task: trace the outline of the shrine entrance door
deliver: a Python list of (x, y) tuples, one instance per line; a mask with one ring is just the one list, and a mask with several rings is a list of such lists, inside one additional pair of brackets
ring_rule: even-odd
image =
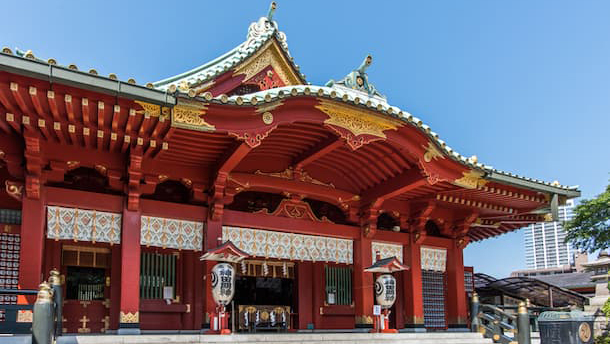
[(270, 262), (251, 260), (246, 260), (242, 266), (237, 266), (237, 274), (234, 299), (235, 311), (235, 329), (239, 331), (287, 330), (293, 327), (291, 323), (295, 309), (296, 289), (296, 283), (294, 271), (294, 263), (274, 261)]
[(70, 333), (101, 333), (107, 331), (109, 324), (110, 290), (110, 249), (102, 247), (67, 245), (62, 246), (62, 259), (61, 274), (65, 277), (64, 290), (63, 325), (63, 332)]

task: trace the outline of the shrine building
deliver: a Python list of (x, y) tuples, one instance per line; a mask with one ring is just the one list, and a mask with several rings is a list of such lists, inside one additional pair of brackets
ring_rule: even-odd
[(229, 241), (251, 257), (234, 265), (237, 274), (232, 312), (237, 330), (246, 328), (244, 313), (253, 312), (264, 319), (272, 313), (286, 318), (290, 330), (359, 329), (372, 327), (374, 302), (373, 273), (363, 271), (379, 258), (395, 257), (410, 269), (395, 273), (398, 294), (390, 314), (391, 327), (416, 331), (467, 328), (468, 311), (463, 251), (467, 244), (503, 234), (533, 223), (552, 220), (558, 206), (581, 194), (577, 189), (502, 172), (456, 152), (419, 119), (394, 105), (401, 100), (388, 100), (366, 75), (372, 59), (369, 55), (358, 68), (328, 77), (346, 76), (323, 85), (310, 85), (289, 53), (286, 36), (273, 19), (273, 4), (270, 13), (249, 25), (245, 42), (220, 57), (176, 76), (145, 85), (69, 65), (65, 67), (53, 59), (44, 60), (30, 52), (4, 48), (0, 54), (0, 178), (4, 191), (0, 195), (0, 288), (36, 289), (54, 267), (60, 271), (64, 294), (63, 331), (69, 333), (95, 333), (126, 330), (198, 331), (209, 327), (216, 306), (212, 298), (210, 271), (215, 262), (199, 260), (204, 253)]

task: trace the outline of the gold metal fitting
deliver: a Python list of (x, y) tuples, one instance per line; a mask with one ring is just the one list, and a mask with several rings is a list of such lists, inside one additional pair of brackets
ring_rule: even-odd
[(59, 271), (55, 268), (50, 271), (50, 273), (49, 282), (51, 286), (57, 286), (61, 285), (61, 281)]
[(52, 302), (53, 292), (47, 282), (44, 282), (39, 285), (39, 290), (37, 296), (36, 303), (48, 303)]
[(528, 313), (527, 309), (526, 304), (525, 302), (520, 302), (518, 308), (518, 313), (521, 314), (526, 314)]

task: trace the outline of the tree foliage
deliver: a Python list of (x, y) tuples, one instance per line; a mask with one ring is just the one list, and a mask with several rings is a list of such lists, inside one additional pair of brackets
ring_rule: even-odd
[(567, 233), (565, 241), (571, 244), (577, 249), (591, 253), (598, 250), (610, 247), (610, 184), (603, 193), (590, 200), (583, 200), (575, 209), (575, 217), (564, 225)]

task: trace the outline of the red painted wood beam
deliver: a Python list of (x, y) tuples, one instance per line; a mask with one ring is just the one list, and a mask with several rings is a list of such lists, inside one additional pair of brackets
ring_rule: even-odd
[(235, 147), (224, 157), (217, 170), (217, 175), (224, 173), (230, 173), (243, 159), (252, 149), (248, 144), (244, 143), (240, 143)]
[(135, 125), (136, 117), (136, 110), (132, 109), (129, 109), (129, 114), (128, 119), (126, 125), (125, 131), (126, 135), (130, 135), (132, 133), (134, 125)]
[(331, 152), (335, 149), (343, 145), (343, 141), (336, 137), (332, 137), (317, 145), (305, 152), (301, 155), (293, 160), (293, 164), (295, 167), (295, 169), (302, 169), (314, 161), (327, 154)]
[(118, 130), (118, 126), (119, 122), (121, 109), (120, 105), (114, 105), (113, 110), (112, 118), (111, 123), (111, 128), (112, 132), (116, 132)]
[(59, 122), (60, 120), (60, 114), (58, 108), (57, 102), (54, 91), (49, 90), (48, 92), (47, 90), (47, 99), (51, 113), (55, 122)]
[(5, 85), (6, 84), (0, 84), (0, 103), (11, 113), (15, 113), (18, 111), (17, 110), (11, 101), (11, 97)]
[(386, 200), (401, 194), (415, 189), (421, 186), (427, 185), (427, 181), (418, 169), (411, 169), (386, 181), (376, 185), (361, 193), (362, 204), (377, 203), (378, 207)]
[(104, 128), (105, 122), (105, 105), (103, 101), (98, 101), (97, 108), (98, 108), (97, 113), (97, 123), (98, 129), (102, 130)]
[(89, 102), (87, 98), (82, 98), (81, 101), (81, 105), (83, 121), (83, 125), (87, 127), (91, 127), (91, 116), (90, 111)]
[(72, 96), (68, 94), (67, 93), (64, 97), (64, 99), (67, 115), (68, 113), (68, 118), (70, 123), (75, 123), (75, 118), (73, 106), (72, 101)]
[(342, 190), (330, 187), (294, 180), (280, 178), (256, 174), (238, 173), (231, 173), (229, 181), (238, 185), (248, 185), (248, 190), (259, 191), (263, 191), (276, 193), (287, 192), (293, 194), (305, 195), (334, 204), (339, 205), (343, 202), (349, 201), (357, 198), (355, 194)]
[(11, 82), (10, 85), (10, 89), (13, 95), (13, 97), (17, 103), (23, 115), (29, 115), (30, 111), (26, 102), (23, 96), (20, 91), (19, 86), (17, 83)]

